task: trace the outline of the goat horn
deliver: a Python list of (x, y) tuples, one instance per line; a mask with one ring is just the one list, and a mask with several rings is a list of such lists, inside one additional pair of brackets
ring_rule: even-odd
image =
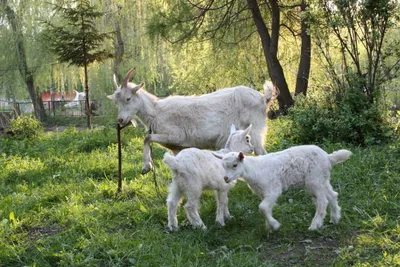
[(115, 89), (115, 91), (118, 87), (119, 88), (117, 81), (117, 78), (115, 74), (113, 74), (113, 81)]
[(123, 88), (127, 88), (127, 87), (129, 80), (129, 79), (131, 75), (135, 70), (135, 68), (133, 68), (129, 70), (126, 75), (121, 85), (121, 89)]

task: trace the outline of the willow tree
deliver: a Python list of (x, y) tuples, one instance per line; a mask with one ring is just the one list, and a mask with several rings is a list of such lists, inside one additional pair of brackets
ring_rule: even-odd
[(33, 68), (30, 68), (28, 64), (26, 42), (24, 35), (24, 31), (26, 34), (26, 28), (23, 27), (22, 23), (22, 19), (14, 10), (9, 4), (7, 0), (2, 0), (1, 2), (2, 12), (5, 16), (7, 22), (12, 32), (13, 40), (15, 45), (16, 57), (16, 65), (19, 72), (27, 87), (28, 92), (33, 105), (34, 110), (36, 118), (42, 122), (45, 118), (45, 113), (43, 105), (38, 91), (35, 85), (35, 80)]
[[(203, 1), (181, 0), (170, 1), (171, 5), (158, 13), (151, 21), (149, 27), (151, 32), (158, 32), (173, 43), (178, 43), (193, 37), (203, 40), (215, 40), (224, 43), (236, 43), (248, 41), (253, 34), (257, 33), (261, 44), (269, 75), (274, 85), (278, 87), (280, 93), (278, 97), (279, 107), (281, 111), (285, 112), (287, 108), (293, 105), (293, 101), (278, 52), (282, 23), (282, 14), (289, 12), (299, 14), (306, 11), (307, 5), (306, 1), (249, 0), (245, 1), (233, 0), (216, 1), (212, 0)], [(299, 65), (296, 93), (305, 93), (307, 90), (311, 56), (310, 50), (311, 46), (310, 37), (307, 32), (308, 25), (306, 16), (297, 16), (297, 25), (301, 24), (300, 29), (294, 29), (285, 25), (292, 32), (301, 31), (302, 45), (301, 54), (301, 61)]]
[(88, 75), (88, 65), (96, 61), (102, 61), (113, 56), (105, 46), (105, 42), (111, 35), (107, 33), (100, 33), (95, 26), (95, 20), (102, 17), (104, 13), (96, 11), (96, 7), (91, 5), (89, 0), (74, 1), (74, 7), (62, 6), (56, 5), (55, 10), (61, 17), (56, 26), (51, 22), (47, 22), (47, 28), (45, 38), (48, 43), (49, 47), (58, 57), (59, 61), (69, 63), (84, 68), (84, 85), (86, 97), (85, 102), (85, 107), (87, 118), (87, 127), (91, 128), (91, 120), (92, 112), (90, 106), (90, 101)]

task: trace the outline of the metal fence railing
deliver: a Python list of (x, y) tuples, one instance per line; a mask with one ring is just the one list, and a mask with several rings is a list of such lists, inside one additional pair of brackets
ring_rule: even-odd
[[(67, 101), (63, 100), (61, 101), (43, 101), (43, 105), (47, 115), (50, 116), (58, 116), (77, 117), (86, 116), (86, 111), (85, 100)], [(33, 114), (34, 111), (32, 101), (10, 101), (0, 100), (0, 112), (11, 112), (17, 115), (28, 115)], [(101, 104), (97, 101), (91, 101), (90, 107), (94, 116), (100, 115), (104, 115), (104, 111), (101, 107)]]

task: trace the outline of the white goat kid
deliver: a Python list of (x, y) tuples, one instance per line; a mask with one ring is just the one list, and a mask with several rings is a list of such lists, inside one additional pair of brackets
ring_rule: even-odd
[[(172, 182), (169, 188), (169, 194), (167, 199), (168, 211), (168, 230), (173, 231), (178, 231), (177, 209), (181, 201), (183, 193), (188, 200), (184, 206), (187, 217), (193, 227), (198, 228), (207, 229), (200, 217), (198, 211), (199, 202), (203, 190), (215, 190), (217, 203), (216, 222), (223, 226), (225, 225), (225, 219), (231, 218), (228, 207), (228, 192), (235, 185), (232, 183), (228, 184), (223, 181), (224, 170), (222, 166), (221, 161), (212, 156), (212, 152), (195, 148), (189, 148), (181, 151), (175, 157), (166, 152), (164, 156), (164, 163), (172, 170)], [(253, 147), (250, 141), (249, 133), (251, 129), (251, 125), (245, 130), (237, 130), (233, 124), (228, 140), (224, 149), (217, 152), (223, 154), (233, 151), (242, 151), (245, 153), (253, 153)]]
[(242, 177), (248, 184), (252, 191), (260, 197), (262, 201), (259, 205), (260, 210), (266, 219), (266, 225), (274, 230), (278, 230), (280, 226), (279, 222), (273, 218), (272, 213), (273, 206), (280, 195), (290, 187), (297, 186), (303, 186), (313, 196), (316, 206), (316, 213), (308, 230), (316, 230), (322, 228), (324, 219), (326, 214), (326, 208), (329, 202), (330, 208), (330, 218), (332, 223), (338, 223), (341, 217), (341, 211), (337, 199), (338, 193), (333, 190), (330, 181), (330, 171), (333, 166), (347, 160), (353, 153), (347, 150), (339, 150), (328, 155), (323, 149), (313, 145), (307, 146), (296, 146), (279, 152), (257, 157), (244, 156), (243, 153), (232, 152), (222, 156), (214, 153), (217, 158), (222, 158), (225, 171), (224, 179), (228, 183)]
[(114, 76), (115, 93), (107, 98), (114, 99), (118, 106), (118, 119), (120, 124), (124, 125), (137, 116), (149, 130), (149, 134), (144, 141), (143, 161), (142, 174), (147, 173), (153, 167), (150, 152), (150, 143), (155, 142), (171, 150), (176, 154), (182, 149), (193, 147), (217, 150), (223, 148), (229, 135), (229, 128), (232, 123), (243, 129), (252, 124), (251, 138), (256, 155), (267, 154), (263, 147), (266, 128), (266, 112), (273, 95), (273, 87), (271, 82), (265, 82), (264, 87), (264, 94), (244, 86), (222, 89), (216, 92), (199, 96), (173, 96), (163, 99), (159, 99), (143, 89), (144, 84), (137, 85), (127, 82), (135, 69), (131, 69), (126, 75), (122, 83), (119, 87)]

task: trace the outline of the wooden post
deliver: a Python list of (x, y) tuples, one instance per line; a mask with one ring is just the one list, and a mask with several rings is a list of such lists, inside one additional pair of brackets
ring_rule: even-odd
[(122, 154), (121, 149), (122, 151), (121, 140), (121, 130), (122, 128), (118, 122), (117, 124), (117, 131), (118, 149), (118, 185), (117, 194), (121, 193), (122, 189)]
[(118, 185), (117, 194), (122, 192), (122, 153), (121, 134), (121, 130), (127, 126), (128, 126), (132, 123), (131, 122), (123, 126), (121, 126), (118, 122), (116, 128), (117, 128), (117, 132), (118, 148)]

